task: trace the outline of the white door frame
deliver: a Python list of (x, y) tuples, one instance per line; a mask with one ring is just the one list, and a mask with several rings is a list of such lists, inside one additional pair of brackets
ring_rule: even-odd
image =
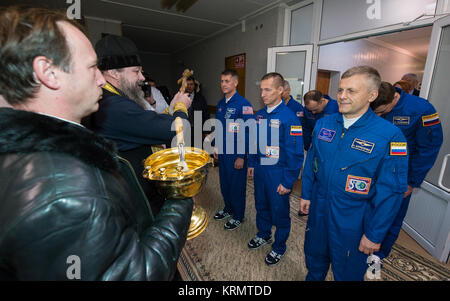
[(312, 62), (313, 49), (313, 45), (309, 45), (286, 46), (280, 47), (276, 47), (268, 48), (267, 67), (267, 72), (275, 72), (276, 66), (276, 59), (277, 53), (286, 52), (284, 53), (305, 51), (306, 53), (305, 63), (304, 78), (304, 91), (310, 91)]

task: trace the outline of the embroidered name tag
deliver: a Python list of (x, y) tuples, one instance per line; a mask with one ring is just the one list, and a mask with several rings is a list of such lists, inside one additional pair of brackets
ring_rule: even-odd
[(271, 119), (270, 122), (269, 126), (271, 127), (278, 128), (279, 128), (281, 123), (280, 120), (276, 119)]
[(279, 147), (277, 146), (266, 146), (266, 157), (273, 158), (279, 158)]
[(228, 130), (229, 132), (238, 133), (239, 131), (239, 127), (240, 127), (239, 123), (229, 123), (229, 127)]
[(302, 136), (302, 126), (291, 126), (290, 133), (291, 136)]
[(331, 130), (324, 128), (323, 128), (319, 131), (318, 138), (318, 139), (323, 140), (327, 142), (332, 142), (336, 134), (336, 131)]
[(396, 125), (410, 125), (410, 116), (394, 116), (393, 119), (393, 124)]
[(440, 121), (438, 113), (433, 113), (435, 114), (424, 116), (422, 116), (422, 120), (423, 124), (424, 127), (428, 126), (432, 126), (440, 123)]
[(245, 115), (249, 114), (253, 114), (253, 110), (251, 106), (243, 106), (242, 109), (242, 113)]
[(352, 143), (351, 148), (368, 153), (368, 154), (372, 153), (375, 143), (369, 142), (361, 139), (355, 138)]
[(397, 156), (403, 156), (407, 155), (407, 143), (405, 142), (391, 142), (390, 145), (390, 155)]
[(350, 175), (348, 175), (346, 185), (345, 191), (352, 192), (350, 193), (362, 194), (366, 195), (369, 193), (371, 182), (371, 178), (361, 177)]

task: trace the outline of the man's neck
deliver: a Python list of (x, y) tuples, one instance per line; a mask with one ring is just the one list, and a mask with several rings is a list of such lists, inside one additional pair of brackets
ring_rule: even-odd
[(328, 104), (329, 100), (330, 99), (324, 98), (324, 107)]
[(397, 104), (401, 96), (398, 92), (395, 92), (393, 102), (392, 100), (393, 104), (393, 106), (394, 108)]
[(225, 98), (228, 99), (230, 99), (236, 92), (236, 90), (233, 91), (229, 93), (225, 94)]
[(270, 105), (268, 103), (267, 108), (270, 109), (271, 109), (277, 106), (281, 103), (282, 99), (281, 98), (277, 100), (277, 101)]
[(13, 108), (15, 109), (27, 111), (41, 114), (50, 116), (67, 121), (79, 124), (81, 124), (81, 119), (69, 114), (72, 110), (68, 108), (63, 108), (59, 106), (55, 106), (56, 100), (51, 100), (51, 98), (39, 97), (31, 100), (24, 104), (20, 105), (14, 105)]
[(344, 115), (342, 116), (348, 119), (353, 119), (358, 118), (364, 115), (367, 111), (369, 107), (368, 107), (362, 112), (360, 112), (352, 114), (343, 114), (345, 113), (341, 114)]

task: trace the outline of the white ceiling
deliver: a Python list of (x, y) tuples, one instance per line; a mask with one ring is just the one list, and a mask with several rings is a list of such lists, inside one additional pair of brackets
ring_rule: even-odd
[[(242, 21), (254, 15), (283, 3), (292, 4), (300, 0), (199, 0), (189, 9), (184, 13), (178, 12), (174, 6), (169, 10), (162, 7), (161, 0), (80, 0), (82, 15), (91, 17), (121, 21), (123, 35), (132, 39), (141, 51), (160, 54), (170, 54), (181, 50), (202, 40), (215, 35), (231, 27), (240, 26)], [(402, 49), (425, 61), (431, 34), (431, 26), (412, 30), (369, 38), (370, 40), (386, 45)], [(67, 0), (2, 0), (2, 6), (22, 3), (61, 9), (66, 9), (72, 4), (67, 4)]]
[[(141, 51), (148, 52), (170, 54), (234, 26), (240, 25), (243, 20), (257, 13), (276, 6), (282, 3), (292, 2), (292, 0), (199, 0), (184, 13), (176, 10), (175, 5), (169, 10), (162, 7), (162, 0), (81, 0), (81, 15), (86, 16), (118, 21), (122, 21), (122, 33), (133, 40)], [(66, 3), (74, 1), (58, 0), (2, 0), (2, 5), (9, 5), (23, 3), (31, 4), (53, 8), (67, 9), (71, 4)]]
[(379, 43), (383, 46), (388, 47), (393, 49), (415, 57), (423, 61), (426, 61), (429, 46), (432, 30), (432, 26), (428, 26), (424, 27), (395, 33), (367, 38), (373, 42)]

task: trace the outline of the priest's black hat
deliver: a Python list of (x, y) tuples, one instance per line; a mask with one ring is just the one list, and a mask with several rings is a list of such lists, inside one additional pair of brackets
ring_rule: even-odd
[(137, 48), (133, 41), (125, 37), (110, 34), (104, 37), (96, 43), (95, 50), (97, 54), (98, 60), (98, 68), (103, 71), (103, 70), (118, 69), (127, 67), (138, 66), (142, 66), (141, 61), (138, 52)]

